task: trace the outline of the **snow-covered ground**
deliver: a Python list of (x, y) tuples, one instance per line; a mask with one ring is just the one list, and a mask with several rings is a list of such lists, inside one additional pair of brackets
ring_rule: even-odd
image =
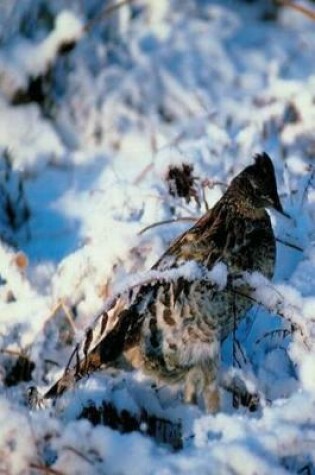
[[(315, 201), (314, 178), (315, 142), (315, 22), (290, 8), (280, 8), (275, 18), (269, 18), (273, 8), (268, 1), (214, 0), (136, 0), (106, 16), (101, 14), (107, 2), (83, 0), (6, 0), (0, 3), (0, 145), (1, 149), (0, 244), (0, 473), (125, 474), (226, 474), (315, 473)], [(151, 381), (139, 372), (112, 377), (101, 373), (88, 377), (54, 406), (31, 411), (24, 402), (28, 386), (35, 385), (43, 393), (62, 371), (75, 345), (114, 292), (151, 267), (173, 238), (193, 223), (183, 220), (146, 229), (151, 224), (178, 218), (196, 219), (223, 194), (226, 184), (263, 149), (270, 154), (274, 163), (283, 206), (292, 219), (272, 214), (277, 243), (277, 266), (273, 285), (254, 275), (257, 299), (265, 305), (253, 307), (237, 330), (237, 352), (230, 337), (224, 344), (222, 358), (225, 371), (242, 376), (248, 388), (260, 395), (260, 408), (251, 412), (248, 407), (234, 408), (230, 394), (222, 389), (223, 409), (217, 416), (205, 415), (200, 408), (182, 405), (180, 389), (152, 388)], [(76, 418), (91, 400), (96, 405), (107, 401), (136, 415), (141, 410), (182, 425), (183, 449), (175, 451), (140, 432), (123, 433)], [(192, 165), (194, 178), (190, 199), (171, 195), (167, 177), (169, 166)], [(32, 372), (20, 369), (22, 356), (33, 363)], [(314, 3), (303, 2), (310, 9), (315, 9)]]

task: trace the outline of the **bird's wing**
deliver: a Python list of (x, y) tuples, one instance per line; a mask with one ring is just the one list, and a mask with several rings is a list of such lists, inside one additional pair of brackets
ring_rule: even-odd
[(87, 331), (85, 339), (79, 347), (74, 350), (73, 355), (75, 363), (67, 367), (59, 380), (45, 393), (44, 398), (54, 398), (60, 396), (68, 389), (85, 376), (99, 369), (102, 365), (112, 363), (126, 350), (136, 345), (139, 339), (141, 326), (145, 317), (145, 309), (147, 304), (154, 300), (157, 289), (157, 284), (153, 285), (142, 285), (138, 290), (134, 292), (132, 297), (126, 294), (119, 297), (108, 311), (104, 312), (100, 315), (94, 328)]
[[(80, 359), (75, 366), (67, 370), (63, 376), (49, 390), (45, 395), (46, 398), (56, 397), (61, 394), (70, 386), (69, 382), (77, 381), (87, 374), (98, 369), (101, 365), (113, 362), (126, 350), (136, 345), (140, 337), (141, 327), (146, 315), (146, 307), (155, 300), (159, 282), (140, 286), (137, 291), (133, 291), (132, 303), (128, 303), (128, 299), (122, 296), (108, 312), (107, 317), (110, 323), (107, 329), (103, 330), (94, 345), (90, 345), (90, 351), (85, 351), (84, 357)], [(197, 223), (177, 238), (153, 267), (153, 269), (162, 271), (175, 268), (187, 261), (193, 260), (206, 265), (210, 269), (217, 261), (224, 260), (229, 251), (230, 245), (228, 238), (228, 223), (225, 207), (216, 207), (199, 219)]]
[(173, 241), (167, 250), (152, 268), (160, 270), (176, 267), (188, 261), (192, 260), (206, 266), (210, 269), (219, 261), (224, 261), (226, 256), (230, 250), (230, 246), (228, 242), (228, 229), (229, 225), (226, 207), (219, 202), (215, 207), (200, 218), (197, 223)]

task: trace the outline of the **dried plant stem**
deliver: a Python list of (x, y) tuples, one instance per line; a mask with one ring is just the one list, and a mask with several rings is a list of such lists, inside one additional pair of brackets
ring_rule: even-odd
[(148, 164), (145, 167), (135, 179), (133, 183), (134, 185), (138, 185), (146, 176), (153, 168), (153, 164), (152, 162)]
[(288, 241), (281, 239), (277, 237), (276, 236), (276, 241), (284, 245), (300, 252), (304, 252), (304, 250), (300, 247), (295, 244), (289, 243)]
[(51, 475), (65, 475), (65, 473), (54, 469), (42, 464), (32, 463), (31, 462), (30, 467), (31, 469), (36, 470), (43, 473)]
[(189, 217), (180, 217), (182, 218), (177, 218), (173, 219), (165, 220), (153, 223), (147, 226), (140, 230), (138, 234), (140, 235), (151, 229), (162, 225), (171, 224), (178, 222), (196, 222), (197, 220), (197, 218)]
[(241, 291), (236, 288), (229, 288), (229, 291), (231, 291), (237, 295), (246, 298), (252, 302), (256, 305), (262, 306), (268, 311), (277, 315), (285, 320), (290, 323), (292, 328), (292, 332), (298, 331), (301, 337), (302, 337), (302, 341), (306, 348), (310, 351), (311, 347), (306, 335), (302, 327), (292, 320), (292, 319), (286, 312), (281, 309), (279, 304), (274, 307), (269, 306), (264, 302), (262, 302), (252, 295), (255, 291), (255, 289), (252, 289), (252, 293), (245, 293)]
[(75, 326), (73, 314), (70, 309), (66, 303), (62, 300), (61, 300), (56, 303), (47, 319), (45, 323), (46, 324), (57, 315), (60, 310), (63, 310), (65, 316), (68, 321), (70, 326), (74, 333), (77, 331), (76, 324)]
[(269, 337), (274, 337), (272, 336), (278, 335), (283, 339), (285, 338), (292, 333), (291, 330), (285, 329), (276, 329), (265, 333), (259, 338), (257, 339), (255, 343), (258, 345), (259, 344), (265, 339)]
[(315, 11), (312, 10), (302, 5), (296, 3), (290, 0), (277, 0), (277, 4), (278, 3), (282, 5), (293, 9), (303, 14), (308, 17), (312, 20), (315, 21)]
[(308, 191), (310, 187), (315, 174), (315, 167), (312, 167), (312, 169), (308, 180), (305, 187), (302, 198), (302, 205), (305, 201), (307, 196)]
[(68, 305), (67, 306), (63, 300), (60, 303), (60, 307), (63, 311), (65, 315), (74, 334), (76, 333), (77, 329), (75, 324), (73, 315)]
[[(236, 357), (236, 340), (237, 342), (236, 335), (236, 326), (237, 328), (236, 319), (236, 315), (235, 300), (233, 303), (233, 334), (232, 355), (232, 364), (234, 368), (236, 365), (236, 362), (239, 367), (240, 367), (239, 363)], [(232, 404), (234, 408), (238, 408), (239, 404), (238, 403), (238, 398), (236, 393), (234, 389), (232, 392)]]
[(72, 452), (85, 461), (90, 464), (93, 465), (93, 461), (91, 460), (84, 454), (77, 449), (73, 447), (69, 446), (65, 446), (64, 449)]
[(92, 29), (95, 25), (109, 16), (119, 9), (132, 3), (135, 0), (122, 0), (118, 2), (117, 2), (105, 7), (101, 12), (101, 13), (91, 20), (85, 25), (85, 31), (88, 32)]

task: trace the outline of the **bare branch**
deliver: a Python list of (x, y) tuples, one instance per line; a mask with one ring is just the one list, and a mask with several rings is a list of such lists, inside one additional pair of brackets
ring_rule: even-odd
[(276, 237), (276, 241), (277, 241), (282, 244), (286, 246), (291, 248), (300, 252), (304, 252), (304, 250), (300, 247), (295, 244), (289, 242), (278, 237)]
[(189, 217), (181, 217), (179, 218), (165, 220), (153, 223), (140, 230), (138, 234), (140, 235), (153, 228), (163, 225), (167, 224), (171, 224), (181, 222), (196, 222), (197, 220), (197, 218)]
[(93, 461), (84, 454), (77, 449), (73, 447), (69, 446), (64, 446), (63, 448), (67, 450), (72, 452), (85, 461), (92, 465), (93, 465)]
[(134, 185), (138, 185), (152, 169), (153, 168), (153, 164), (152, 162), (145, 166), (145, 167), (135, 179), (133, 182)]
[(310, 188), (312, 181), (314, 177), (315, 171), (315, 167), (312, 167), (312, 169), (308, 180), (303, 193), (302, 200), (302, 205), (305, 202), (308, 191), (309, 187)]
[(119, 9), (132, 3), (135, 0), (121, 0), (121, 1), (105, 7), (101, 12), (101, 13), (91, 20), (85, 25), (85, 31), (88, 32), (98, 23), (106, 18), (112, 14)]
[(281, 329), (276, 329), (265, 333), (259, 338), (256, 340), (255, 344), (259, 344), (265, 339), (269, 337), (271, 337), (271, 338), (276, 335), (279, 335), (280, 338), (284, 339), (293, 332), (290, 331), (292, 330), (284, 329), (283, 329), (279, 328)]
[(296, 3), (290, 0), (277, 0), (277, 4), (278, 3), (286, 7), (292, 8), (293, 9), (303, 14), (312, 20), (315, 21), (315, 11), (312, 10), (302, 5)]
[[(245, 293), (238, 289), (234, 287), (227, 290), (230, 292), (232, 292), (241, 297), (246, 298), (252, 302), (256, 305), (261, 306), (268, 310), (268, 311), (273, 313), (284, 319), (290, 323), (292, 327), (292, 332), (297, 331), (300, 333), (303, 343), (310, 352), (311, 348), (308, 340), (304, 330), (301, 325), (297, 324), (297, 322), (293, 320), (288, 311), (284, 307), (283, 309), (284, 297), (274, 306), (268, 305), (268, 302), (263, 302), (257, 299), (254, 295), (256, 289), (253, 288), (250, 293)], [(278, 291), (270, 285), (270, 287), (280, 295)], [(291, 304), (290, 309), (294, 308)]]
[(65, 475), (65, 472), (62, 472), (54, 469), (42, 464), (32, 463), (31, 462), (30, 467), (31, 469), (51, 475)]

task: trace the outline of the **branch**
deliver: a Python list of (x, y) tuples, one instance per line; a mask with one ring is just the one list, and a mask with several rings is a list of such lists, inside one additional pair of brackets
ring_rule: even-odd
[(287, 241), (280, 238), (276, 237), (276, 241), (284, 245), (300, 252), (304, 252), (304, 250), (300, 247)]
[(101, 11), (99, 15), (98, 15), (87, 23), (84, 28), (86, 32), (89, 32), (95, 25), (96, 24), (102, 20), (103, 20), (112, 14), (117, 10), (132, 3), (135, 0), (121, 0), (120, 2), (114, 3), (113, 4), (106, 7)]
[(260, 344), (263, 340), (269, 337), (273, 338), (276, 334), (277, 335), (282, 339), (286, 339), (285, 338), (292, 333), (291, 330), (280, 328), (281, 329), (276, 329), (265, 333), (259, 338), (257, 339), (255, 343), (256, 345)]
[(79, 457), (80, 457), (85, 461), (90, 464), (93, 465), (93, 461), (88, 457), (77, 449), (73, 447), (69, 446), (64, 446), (63, 448), (66, 450), (73, 452), (75, 454)]
[(277, 4), (278, 3), (286, 7), (292, 8), (293, 9), (303, 14), (312, 20), (315, 21), (315, 11), (312, 10), (302, 5), (296, 3), (290, 0), (277, 0)]
[(181, 222), (196, 222), (197, 220), (197, 218), (189, 217), (182, 217), (178, 218), (166, 220), (165, 220), (153, 223), (145, 227), (138, 232), (139, 235), (141, 235), (145, 233), (147, 231), (153, 228), (163, 225), (167, 224), (171, 224)]
[[(300, 313), (300, 309), (290, 304), (285, 304), (285, 299), (277, 289), (265, 278), (267, 288), (272, 290), (278, 294), (279, 298), (276, 303), (272, 305), (269, 298), (262, 299), (256, 296), (254, 292), (257, 292), (257, 287), (252, 287), (247, 294), (236, 287), (230, 287), (224, 291), (229, 291), (234, 293), (239, 296), (246, 298), (252, 302), (257, 305), (262, 306), (270, 312), (275, 314), (289, 322), (292, 326), (292, 332), (297, 331), (300, 333), (303, 342), (306, 347), (310, 352), (311, 346), (308, 340), (308, 335), (305, 327), (301, 325), (300, 320), (298, 323), (291, 315), (295, 313)], [(251, 276), (249, 274), (248, 279), (244, 279), (243, 282), (250, 286), (253, 286), (250, 280)], [(262, 282), (259, 286), (259, 290), (263, 289), (264, 284)]]
[(302, 204), (304, 203), (308, 192), (309, 187), (310, 188), (312, 181), (314, 177), (315, 171), (315, 167), (312, 167), (312, 171), (311, 172), (308, 180), (305, 187), (302, 198)]
[(43, 472), (46, 474), (55, 475), (65, 475), (65, 473), (54, 469), (42, 464), (32, 463), (30, 464), (30, 468), (38, 471)]

